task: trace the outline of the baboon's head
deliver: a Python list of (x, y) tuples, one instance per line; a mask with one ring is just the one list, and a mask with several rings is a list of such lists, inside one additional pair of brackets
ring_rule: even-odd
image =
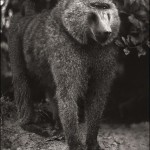
[(70, 34), (79, 42), (83, 44), (87, 43), (89, 39), (91, 39), (101, 44), (101, 45), (105, 45), (113, 41), (114, 39), (117, 35), (119, 31), (120, 24), (120, 20), (118, 15), (118, 11), (116, 7), (112, 1), (110, 0), (66, 0), (66, 2), (64, 5), (64, 9), (62, 14), (62, 18), (63, 24)]

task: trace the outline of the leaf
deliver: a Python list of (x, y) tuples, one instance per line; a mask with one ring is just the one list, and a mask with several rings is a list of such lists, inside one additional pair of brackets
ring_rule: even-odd
[(140, 5), (137, 0), (133, 2), (130, 7), (131, 7), (131, 12), (133, 12), (133, 13), (139, 10), (140, 9)]
[(128, 45), (128, 43), (124, 37), (121, 37), (121, 38), (125, 45)]
[(142, 9), (140, 10), (135, 14), (139, 16), (137, 17), (140, 17), (142, 20), (142, 17), (147, 18), (148, 18), (148, 13), (144, 10)]
[(119, 47), (124, 47), (124, 43), (120, 40), (118, 38), (115, 42), (115, 44)]
[(144, 7), (148, 12), (149, 10), (149, 0), (140, 0), (140, 3), (143, 7), (144, 5)]
[(141, 41), (139, 39), (132, 36), (130, 36), (130, 40), (133, 45), (136, 45), (140, 43)]
[(130, 5), (132, 4), (137, 0), (124, 0), (124, 7), (132, 6)]
[(125, 55), (129, 55), (130, 53), (129, 49), (127, 48), (123, 49), (123, 50), (125, 54)]
[(1, 6), (4, 5), (4, 0), (1, 0), (0, 3)]
[(134, 15), (133, 14), (128, 17), (128, 18), (131, 23), (137, 28), (142, 29), (143, 25), (143, 23), (137, 19), (136, 19)]
[(136, 48), (138, 52), (138, 57), (140, 57), (146, 55), (146, 51), (144, 50), (142, 46), (137, 46)]
[(146, 44), (150, 49), (150, 41), (148, 40), (147, 40)]
[(126, 39), (129, 44), (131, 40), (131, 36), (129, 35), (127, 35), (127, 39)]

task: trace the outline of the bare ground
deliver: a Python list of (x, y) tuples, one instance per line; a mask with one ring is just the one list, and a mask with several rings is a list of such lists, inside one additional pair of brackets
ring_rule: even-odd
[[(147, 122), (142, 122), (144, 123), (134, 124), (128, 126), (116, 124), (102, 124), (99, 132), (98, 139), (100, 146), (105, 150), (149, 150), (149, 123)], [(60, 137), (56, 136), (51, 136), (47, 138), (42, 137), (34, 133), (30, 133), (23, 130), (19, 127), (17, 122), (12, 121), (8, 120), (10, 121), (5, 121), (5, 122), (1, 127), (1, 149), (4, 150), (67, 150), (67, 146), (66, 146), (65, 142), (61, 136)], [(85, 124), (82, 124), (80, 128), (81, 128), (81, 137), (84, 143), (85, 139)], [(53, 132), (50, 128), (45, 129), (47, 130), (51, 133)]]

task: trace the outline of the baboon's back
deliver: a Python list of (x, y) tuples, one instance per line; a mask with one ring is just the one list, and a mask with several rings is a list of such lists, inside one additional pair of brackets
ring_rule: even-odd
[[(48, 73), (47, 70), (49, 70), (48, 62), (47, 47), (47, 37), (45, 31), (46, 33), (45, 27), (46, 29), (46, 21), (49, 16), (49, 12), (43, 12), (43, 13), (31, 16), (27, 16), (23, 17), (19, 14), (16, 15), (12, 18), (9, 35), (10, 57), (14, 58), (15, 59), (11, 59), (12, 63), (12, 68), (13, 68), (17, 65), (18, 59), (22, 66), (22, 68), (20, 67), (21, 71), (23, 67), (27, 69), (25, 70), (32, 76), (34, 76), (45, 79)], [(15, 42), (14, 39), (19, 39)], [(16, 57), (17, 54), (19, 57)]]

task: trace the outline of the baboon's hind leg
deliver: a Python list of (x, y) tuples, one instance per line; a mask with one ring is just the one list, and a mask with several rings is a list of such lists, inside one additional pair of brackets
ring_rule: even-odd
[(62, 129), (60, 120), (59, 115), (58, 109), (58, 105), (56, 97), (54, 96), (55, 94), (55, 90), (53, 93), (53, 90), (49, 89), (48, 89), (46, 93), (46, 100), (48, 104), (47, 106), (48, 112), (49, 110), (52, 114), (52, 119), (54, 122), (55, 129), (60, 130)]
[[(70, 64), (65, 64), (65, 70), (62, 66), (62, 68), (55, 66), (57, 67), (53, 68), (54, 79), (56, 83), (56, 97), (58, 101), (59, 115), (62, 125), (65, 135), (66, 140), (69, 146), (69, 150), (86, 150), (86, 149), (81, 140), (81, 137), (79, 132), (78, 113), (78, 108), (77, 101), (79, 96), (82, 95), (83, 95), (85, 88), (82, 87), (87, 87), (87, 77), (85, 74), (86, 70), (81, 64), (77, 64), (77, 67), (75, 63), (79, 63), (76, 60), (73, 64), (73, 65), (69, 63)], [(70, 68), (73, 68), (74, 71), (70, 71)], [(75, 65), (74, 66), (74, 67), (71, 66)], [(78, 69), (74, 69), (75, 68), (77, 68)], [(67, 71), (67, 76), (66, 74)]]
[(17, 27), (17, 22), (20, 18), (20, 16), (17, 16), (13, 18), (13, 22), (11, 24), (9, 33), (9, 35), (10, 33), (8, 42), (9, 40), (10, 55), (11, 67), (13, 75), (14, 94), (15, 99), (18, 113), (19, 121), (20, 119), (20, 124), (23, 125), (30, 123), (33, 118), (33, 105), (31, 89), (29, 83), (27, 75), (26, 64), (23, 55), (23, 50), (21, 37), (19, 35)]

